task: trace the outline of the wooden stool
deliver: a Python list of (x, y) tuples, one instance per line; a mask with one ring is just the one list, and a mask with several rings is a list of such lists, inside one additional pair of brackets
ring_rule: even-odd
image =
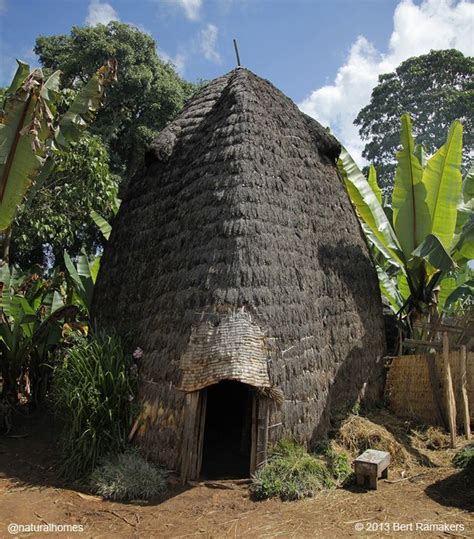
[(388, 467), (390, 463), (390, 454), (387, 452), (369, 449), (354, 460), (354, 468), (357, 484), (363, 487), (367, 482), (370, 489), (377, 489), (377, 482), (378, 478), (388, 479)]

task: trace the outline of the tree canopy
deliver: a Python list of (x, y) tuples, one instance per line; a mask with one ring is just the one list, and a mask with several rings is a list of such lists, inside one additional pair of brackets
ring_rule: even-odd
[(62, 70), (62, 84), (67, 87), (77, 87), (90, 77), (105, 60), (112, 57), (117, 60), (119, 72), (118, 80), (108, 92), (104, 106), (93, 125), (92, 132), (99, 135), (109, 147), (112, 171), (128, 177), (134, 173), (140, 165), (146, 147), (162, 128), (175, 117), (195, 89), (195, 85), (185, 81), (178, 75), (171, 64), (163, 62), (158, 56), (156, 44), (152, 37), (133, 26), (115, 21), (105, 25), (100, 24), (93, 27), (73, 27), (69, 35), (39, 36), (36, 41), (35, 51), (44, 67)]
[(99, 137), (85, 133), (71, 149), (59, 152), (55, 171), (38, 191), (29, 206), (21, 207), (13, 228), (11, 260), (24, 268), (36, 263), (44, 265), (51, 259), (62, 260), (63, 251), (67, 250), (71, 256), (76, 256), (83, 250), (92, 255), (102, 245), (102, 237), (90, 214), (93, 209), (108, 218), (112, 217), (117, 194), (119, 178), (109, 170), (107, 149)]
[(474, 138), (474, 58), (465, 56), (457, 49), (431, 51), (429, 54), (410, 58), (399, 65), (394, 72), (381, 75), (378, 84), (373, 90), (370, 103), (360, 111), (354, 123), (359, 129), (360, 136), (366, 143), (362, 156), (377, 168), (380, 185), (387, 191), (391, 191), (396, 166), (395, 155), (400, 143), (399, 132), (399, 119), (403, 113), (409, 113), (415, 124), (414, 135), (418, 143), (422, 143), (428, 154), (432, 154), (443, 144), (446, 132), (452, 122), (457, 119), (464, 124), (464, 164), (466, 169), (472, 161), (472, 145)]

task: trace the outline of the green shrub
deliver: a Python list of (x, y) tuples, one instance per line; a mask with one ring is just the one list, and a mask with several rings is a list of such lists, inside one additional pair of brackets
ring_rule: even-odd
[(313, 496), (322, 489), (335, 487), (338, 480), (334, 476), (330, 466), (324, 458), (308, 453), (306, 449), (290, 440), (281, 440), (272, 450), (267, 463), (258, 470), (253, 478), (251, 492), (255, 499), (260, 500), (273, 497), (279, 497), (283, 500), (294, 500)]
[(136, 367), (131, 356), (124, 354), (119, 337), (98, 333), (86, 338), (82, 338), (69, 350), (62, 363), (55, 371), (53, 390), (53, 398), (64, 423), (61, 444), (63, 458), (60, 472), (65, 478), (75, 479), (89, 475), (101, 457), (110, 454), (119, 453), (124, 450), (136, 408), (133, 402), (136, 386)]
[(135, 451), (129, 451), (111, 458), (94, 470), (90, 479), (90, 487), (93, 492), (105, 498), (118, 501), (137, 500), (147, 500), (166, 492), (166, 476), (164, 471), (146, 461)]
[(474, 475), (474, 445), (469, 445), (458, 451), (453, 459), (454, 465), (465, 470), (470, 474)]

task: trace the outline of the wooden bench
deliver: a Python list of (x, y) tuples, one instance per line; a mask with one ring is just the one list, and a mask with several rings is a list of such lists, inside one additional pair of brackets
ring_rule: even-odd
[(390, 463), (390, 454), (387, 452), (369, 449), (354, 460), (354, 470), (356, 477), (357, 484), (361, 486), (368, 486), (372, 489), (377, 489), (377, 480), (380, 478), (388, 479), (388, 467)]

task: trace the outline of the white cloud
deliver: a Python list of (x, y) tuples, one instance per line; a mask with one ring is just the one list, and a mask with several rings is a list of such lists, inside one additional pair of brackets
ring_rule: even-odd
[(217, 63), (221, 63), (221, 59), (220, 54), (216, 51), (216, 46), (218, 35), (218, 28), (214, 25), (209, 23), (200, 31), (199, 38), (199, 42), (200, 48), (202, 52), (207, 60)]
[(177, 6), (184, 10), (184, 12), (187, 18), (194, 21), (199, 19), (203, 0), (165, 0), (169, 3)]
[(329, 126), (358, 161), (362, 163), (361, 153), (364, 145), (359, 137), (357, 128), (353, 125), (353, 121), (362, 107), (369, 103), (372, 89), (377, 83), (378, 75), (391, 71), (407, 58), (427, 53), (432, 49), (456, 48), (467, 55), (474, 55), (474, 6), (470, 1), (464, 0), (457, 2), (453, 0), (425, 0), (417, 6), (412, 0), (402, 0), (396, 8), (393, 17), (393, 31), (389, 40), (387, 53), (380, 52), (363, 36), (359, 36), (352, 45), (346, 63), (339, 68), (334, 83), (322, 87), (314, 91), (299, 104), (300, 108), (325, 126)]
[(157, 52), (160, 58), (165, 62), (173, 64), (177, 72), (183, 77), (187, 60), (187, 56), (184, 52), (179, 52), (173, 56), (170, 55), (165, 51), (158, 47)]
[(111, 4), (104, 2), (100, 2), (100, 0), (91, 0), (89, 4), (87, 17), (86, 18), (85, 23), (90, 26), (94, 26), (98, 24), (106, 24), (113, 20), (119, 20), (119, 16)]
[(7, 9), (7, 0), (0, 0), (0, 15), (6, 13)]

